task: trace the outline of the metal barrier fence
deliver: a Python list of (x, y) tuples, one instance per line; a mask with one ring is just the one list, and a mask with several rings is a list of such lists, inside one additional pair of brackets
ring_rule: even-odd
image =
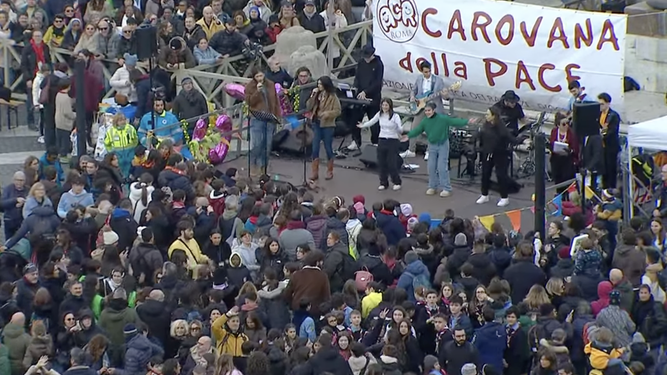
[[(251, 61), (241, 64), (245, 58), (242, 54), (222, 60), (214, 65), (200, 65), (191, 69), (180, 69), (171, 71), (171, 77), (178, 89), (182, 77), (188, 76), (193, 78), (196, 88), (200, 90), (207, 100), (213, 102), (219, 107), (230, 107), (234, 102), (224, 94), (223, 89), (226, 83), (245, 83), (249, 80), (250, 72), (259, 63), (266, 65), (266, 56), (262, 56), (259, 61)], [(334, 65), (329, 70), (335, 73), (355, 66), (359, 57), (356, 51), (372, 39), (372, 20), (352, 24), (344, 28), (333, 30), (333, 39), (334, 47), (340, 51), (340, 57), (336, 58)], [(6, 87), (11, 89), (13, 98), (19, 100), (27, 100), (22, 86), (26, 80), (21, 71), (21, 54), (23, 46), (15, 44), (9, 39), (0, 39), (0, 74)], [(52, 62), (71, 62), (73, 53), (69, 50), (60, 48), (51, 48)], [(326, 57), (329, 46), (328, 31), (314, 34), (317, 41), (317, 47)], [(117, 60), (103, 59), (104, 66), (103, 73), (105, 81), (109, 81), (118, 66)], [(263, 47), (265, 55), (270, 55), (276, 50), (276, 44)], [(141, 61), (136, 67), (145, 73), (148, 64)], [(116, 93), (112, 87), (103, 97), (108, 99)], [(239, 66), (244, 66), (243, 71), (239, 71)]]

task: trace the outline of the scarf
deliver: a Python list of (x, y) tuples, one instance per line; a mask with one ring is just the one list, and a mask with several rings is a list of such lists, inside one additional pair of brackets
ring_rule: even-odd
[(64, 36), (65, 28), (63, 25), (61, 28), (57, 28), (54, 26), (52, 26), (52, 32), (53, 36), (58, 37), (62, 37)]
[(42, 43), (41, 42), (38, 46), (33, 39), (30, 39), (30, 43), (36, 56), (36, 60), (35, 75), (39, 70), (40, 65), (46, 63), (44, 49), (44, 44)]

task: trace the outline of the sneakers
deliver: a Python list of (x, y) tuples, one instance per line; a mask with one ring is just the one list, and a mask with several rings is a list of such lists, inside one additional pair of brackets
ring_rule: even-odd
[(395, 184), (394, 186), (393, 184), (392, 190), (396, 191), (401, 189), (402, 186), (399, 184)]
[(416, 156), (417, 155), (413, 152), (409, 150), (406, 150), (406, 151), (399, 154), (400, 157), (404, 159), (407, 158), (412, 158)]
[(503, 207), (508, 205), (509, 203), (509, 199), (507, 198), (502, 198), (498, 201), (497, 206), (499, 207)]
[(440, 192), (439, 196), (445, 198), (445, 197), (449, 197), (451, 194), (451, 192), (444, 190)]
[(481, 195), (476, 202), (476, 204), (483, 204), (489, 202), (489, 197), (487, 196)]
[(358, 150), (358, 147), (355, 141), (351, 142), (347, 147), (347, 149), (351, 151)]
[(429, 188), (428, 190), (427, 188), (426, 195), (435, 195), (436, 191), (435, 189)]
[(383, 185), (379, 185), (381, 186), (378, 186), (378, 190), (381, 191), (385, 190), (387, 187)]
[(426, 151), (424, 157), (424, 161), (428, 161), (429, 153), (430, 152)]
[(44, 144), (45, 143), (44, 136), (40, 136), (39, 138), (38, 136), (37, 142), (41, 144)]

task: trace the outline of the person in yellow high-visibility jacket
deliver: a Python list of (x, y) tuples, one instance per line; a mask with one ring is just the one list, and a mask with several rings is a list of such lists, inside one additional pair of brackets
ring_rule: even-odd
[(243, 353), (241, 348), (243, 343), (249, 340), (248, 336), (242, 332), (238, 306), (235, 306), (227, 312), (216, 319), (211, 326), (211, 332), (217, 344), (217, 350), (220, 355), (224, 353), (232, 355), (234, 357), (241, 357)]
[(129, 177), (132, 161), (135, 155), (135, 149), (138, 144), (138, 137), (136, 129), (131, 125), (122, 113), (117, 113), (112, 120), (113, 126), (107, 130), (104, 140), (105, 149), (109, 152), (115, 153), (118, 159), (119, 168), (125, 178)]

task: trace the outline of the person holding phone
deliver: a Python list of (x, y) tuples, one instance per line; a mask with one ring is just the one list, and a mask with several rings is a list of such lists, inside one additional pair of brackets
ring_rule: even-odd
[(333, 141), (335, 129), (335, 120), (341, 113), (341, 106), (340, 101), (336, 95), (336, 90), (330, 77), (326, 76), (321, 76), (317, 82), (317, 86), (312, 92), (310, 97), (307, 102), (307, 109), (311, 113), (312, 127), (314, 134), (312, 146), (312, 169), (311, 180), (314, 181), (318, 180), (319, 165), (320, 159), (320, 143), (323, 142), (327, 158), (327, 171), (325, 179), (330, 181), (333, 177), (334, 160)]
[(256, 178), (263, 174), (267, 174), (268, 168), (268, 158), (271, 151), (273, 134), (274, 134), (277, 120), (281, 118), (281, 112), (278, 98), (274, 87), (275, 83), (267, 79), (262, 71), (255, 67), (253, 69), (252, 80), (246, 84), (245, 88), (246, 102), (248, 106), (250, 114), (250, 177)]
[(368, 121), (364, 123), (359, 123), (357, 127), (363, 129), (374, 125), (379, 122), (380, 130), (377, 151), (377, 157), (380, 174), (380, 184), (377, 190), (384, 190), (388, 187), (389, 183), (388, 177), (391, 177), (393, 184), (392, 190), (401, 190), (401, 179), (399, 174), (399, 170), (401, 162), (399, 156), (400, 140), (402, 133), (402, 125), (400, 117), (393, 109), (393, 101), (387, 97), (381, 100), (381, 111), (377, 113)]
[[(558, 112), (555, 116), (555, 123), (558, 126), (551, 130), (549, 141), (549, 149), (552, 151), (550, 159), (552, 176), (554, 180), (555, 185), (574, 178), (576, 173), (579, 157), (579, 143), (577, 137), (570, 127), (570, 122), (568, 118), (565, 114)], [(567, 185), (557, 189), (557, 195), (562, 193), (567, 189)]]

